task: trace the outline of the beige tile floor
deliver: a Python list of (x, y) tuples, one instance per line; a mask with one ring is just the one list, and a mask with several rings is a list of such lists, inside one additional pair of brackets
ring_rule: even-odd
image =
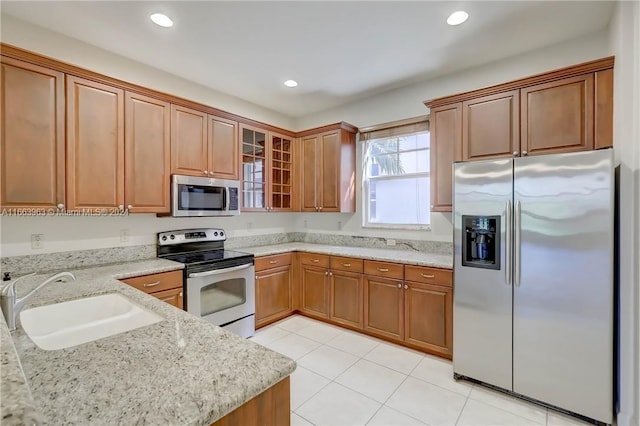
[(297, 360), (298, 367), (291, 377), (291, 425), (342, 426), (369, 425), (393, 426), (398, 425), (415, 425), (508, 426), (531, 425), (555, 426), (588, 424), (553, 411), (470, 383), (454, 381), (451, 362), (301, 316), (293, 316), (258, 331), (251, 340)]

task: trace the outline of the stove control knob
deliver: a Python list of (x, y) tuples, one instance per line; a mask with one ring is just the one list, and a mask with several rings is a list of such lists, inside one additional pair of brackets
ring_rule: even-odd
[(170, 239), (173, 240), (175, 239), (175, 235), (171, 234), (173, 235), (170, 235)]
[(218, 232), (216, 232), (218, 231), (214, 232), (214, 236), (218, 236)]
[(225, 235), (224, 234), (221, 230), (220, 235), (221, 237)]
[(166, 236), (162, 236), (162, 241), (166, 241), (167, 239), (167, 237)]

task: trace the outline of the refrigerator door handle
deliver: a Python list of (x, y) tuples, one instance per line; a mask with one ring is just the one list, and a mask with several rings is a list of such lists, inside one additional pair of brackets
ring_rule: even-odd
[(514, 284), (516, 286), (520, 286), (521, 266), (521, 204), (519, 200), (515, 202), (514, 223), (514, 267), (515, 265)]
[(505, 208), (505, 221), (506, 219), (505, 228), (506, 229), (505, 236), (505, 284), (511, 286), (512, 270), (512, 209), (511, 200), (507, 200)]

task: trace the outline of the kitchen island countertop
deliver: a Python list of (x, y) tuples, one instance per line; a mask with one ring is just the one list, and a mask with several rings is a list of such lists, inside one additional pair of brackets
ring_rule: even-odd
[[(217, 327), (118, 281), (123, 278), (182, 269), (182, 264), (159, 259), (74, 270), (77, 280), (50, 284), (36, 293), (24, 309), (32, 307), (113, 292), (121, 293), (136, 303), (166, 318), (155, 324), (62, 350), (46, 351), (37, 347), (21, 328), (10, 334), (4, 321), (0, 321), (0, 343), (2, 347), (2, 401), (0, 405), (3, 425), (24, 424), (34, 419), (45, 424), (135, 424), (209, 425), (293, 373), (296, 365), (291, 359)], [(25, 294), (49, 275), (39, 275), (19, 282), (16, 289), (19, 296)]]

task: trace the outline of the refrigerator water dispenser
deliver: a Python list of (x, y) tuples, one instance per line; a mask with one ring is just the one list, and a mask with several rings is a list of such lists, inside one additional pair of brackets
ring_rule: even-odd
[(462, 242), (463, 253), (462, 254), (462, 266), (500, 270), (500, 216), (482, 216), (462, 215), (462, 221), (463, 225)]

